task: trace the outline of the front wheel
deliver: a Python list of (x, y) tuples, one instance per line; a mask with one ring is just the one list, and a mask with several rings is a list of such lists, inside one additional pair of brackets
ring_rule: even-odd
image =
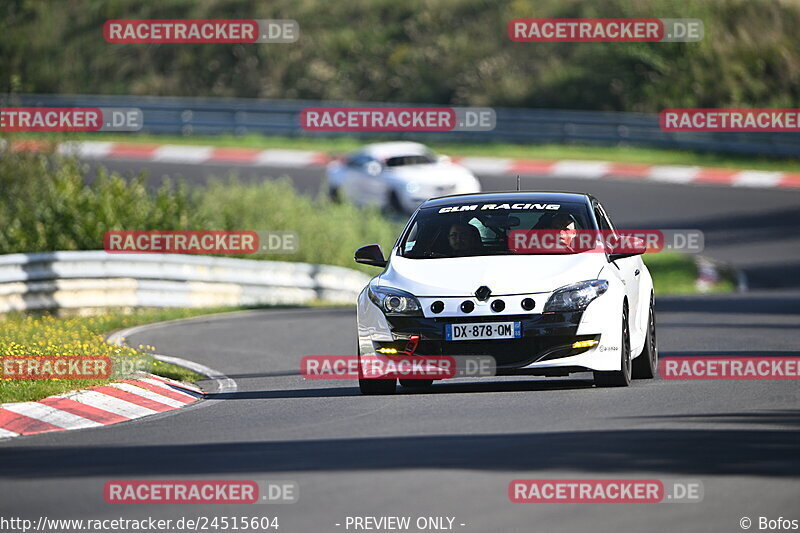
[(434, 379), (400, 379), (399, 381), (401, 386), (405, 388), (414, 389), (423, 389), (431, 387), (433, 383)]
[(379, 379), (359, 378), (359, 388), (361, 393), (365, 395), (382, 395), (393, 394), (396, 389), (396, 379)]
[(404, 214), (405, 210), (404, 210), (398, 194), (395, 190), (391, 190), (387, 198), (385, 205), (385, 209), (388, 214), (395, 215), (400, 215)]
[(651, 292), (647, 334), (644, 347), (641, 354), (633, 360), (633, 370), (632, 377), (635, 379), (651, 379), (657, 376), (658, 370), (658, 353), (656, 335), (654, 295)]
[(380, 378), (376, 379), (368, 378), (363, 377), (360, 358), (361, 354), (361, 350), (357, 339), (356, 344), (358, 346), (359, 360), (358, 370), (359, 374), (359, 388), (361, 393), (365, 395), (381, 395), (392, 394), (396, 391), (397, 379), (384, 379)]
[(621, 370), (617, 371), (594, 371), (594, 378), (595, 385), (599, 387), (624, 387), (630, 385), (632, 372), (630, 341), (629, 318), (627, 305), (624, 305), (622, 315), (622, 330), (621, 353)]

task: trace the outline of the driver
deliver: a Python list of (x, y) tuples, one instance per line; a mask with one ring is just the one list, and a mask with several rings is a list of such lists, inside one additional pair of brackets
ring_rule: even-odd
[(458, 255), (466, 255), (476, 253), (481, 250), (482, 244), (478, 228), (472, 225), (464, 223), (455, 223), (450, 226), (448, 233), (448, 243), (452, 251)]
[(563, 249), (568, 253), (575, 252), (574, 243), (577, 232), (576, 223), (573, 217), (565, 213), (554, 215), (551, 220), (549, 229), (556, 230), (559, 248)]
[(560, 213), (545, 218), (544, 216), (536, 225), (533, 229), (539, 229), (556, 232), (557, 250), (567, 253), (575, 253), (575, 237), (578, 233), (577, 226), (574, 218), (566, 213)]

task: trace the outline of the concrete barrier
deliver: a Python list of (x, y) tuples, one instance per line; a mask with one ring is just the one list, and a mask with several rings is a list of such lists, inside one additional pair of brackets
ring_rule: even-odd
[(0, 255), (0, 312), (37, 310), (82, 309), (113, 307), (211, 307), (304, 304), (317, 299), (333, 303), (354, 303), (358, 294), (369, 281), (369, 276), (348, 268), (314, 264), (184, 255), (149, 254), (135, 255), (110, 254), (103, 251), (58, 251), (58, 252)]

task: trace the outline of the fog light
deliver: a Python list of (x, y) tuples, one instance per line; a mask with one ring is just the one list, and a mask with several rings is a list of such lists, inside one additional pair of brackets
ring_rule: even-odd
[(397, 354), (398, 350), (394, 348), (380, 348), (375, 351), (382, 354)]
[(582, 341), (577, 341), (573, 343), (572, 348), (575, 349), (586, 348), (596, 346), (600, 342), (596, 340), (584, 340)]
[(437, 314), (442, 312), (444, 308), (444, 303), (441, 301), (436, 301), (432, 303), (430, 308), (432, 312)]
[(521, 305), (524, 310), (528, 311), (532, 310), (535, 306), (535, 301), (530, 298), (526, 298), (522, 300)]
[(468, 300), (463, 302), (460, 306), (461, 311), (465, 313), (469, 313), (473, 311), (474, 307), (474, 303)]

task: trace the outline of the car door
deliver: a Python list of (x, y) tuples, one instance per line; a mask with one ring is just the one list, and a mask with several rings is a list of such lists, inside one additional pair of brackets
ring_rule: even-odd
[[(615, 260), (611, 263), (619, 270), (620, 276), (625, 284), (629, 311), (629, 323), (633, 345), (637, 345), (637, 340), (643, 335), (646, 327), (642, 322), (642, 314), (640, 308), (640, 292), (641, 272), (643, 268), (641, 256), (634, 256)], [(601, 205), (595, 201), (594, 206), (595, 215), (600, 229), (605, 236), (607, 232), (617, 233), (615, 228)]]
[(382, 206), (387, 196), (382, 174), (383, 166), (371, 155), (363, 153), (357, 153), (347, 160), (346, 185), (342, 184), (349, 199), (354, 203), (361, 206), (368, 205)]
[(362, 172), (363, 180), (360, 184), (363, 190), (363, 194), (367, 197), (367, 201), (370, 205), (374, 205), (380, 207), (385, 207), (388, 197), (388, 184), (384, 173), (386, 168), (385, 164), (370, 156), (364, 163), (362, 167)]
[(361, 153), (356, 153), (347, 157), (341, 170), (341, 190), (346, 198), (357, 205), (364, 205), (367, 201), (367, 196), (364, 190), (364, 165), (369, 159), (368, 155)]

